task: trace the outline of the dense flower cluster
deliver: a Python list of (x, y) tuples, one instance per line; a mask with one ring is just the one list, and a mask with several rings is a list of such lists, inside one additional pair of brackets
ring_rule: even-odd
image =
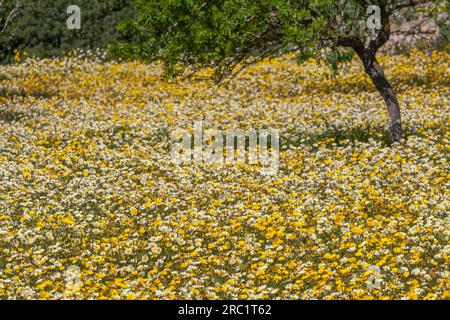
[[(405, 141), (391, 146), (386, 138), (387, 110), (357, 61), (347, 66), (341, 74), (333, 75), (327, 68), (313, 60), (298, 66), (288, 56), (259, 63), (222, 86), (186, 80), (169, 83), (160, 79), (161, 66), (157, 64), (99, 62), (75, 57), (47, 60), (29, 59), (20, 64), (2, 67), (0, 81), (0, 298), (112, 298), (116, 299), (165, 298), (237, 298), (310, 299), (376, 298), (435, 299), (450, 298), (449, 141), (449, 54), (444, 52), (415, 52), (408, 56), (381, 57), (381, 61), (398, 92), (406, 136)], [(199, 120), (213, 129), (279, 128), (281, 143), (279, 174), (275, 176), (262, 176), (255, 165), (241, 164), (236, 166), (203, 164), (178, 166), (171, 161), (171, 132), (177, 128), (192, 128), (192, 122)]]

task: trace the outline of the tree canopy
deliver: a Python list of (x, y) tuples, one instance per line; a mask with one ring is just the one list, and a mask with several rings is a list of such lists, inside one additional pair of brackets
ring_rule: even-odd
[[(163, 60), (169, 75), (176, 75), (185, 71), (185, 66), (214, 67), (215, 75), (220, 77), (230, 73), (236, 65), (292, 51), (297, 52), (300, 60), (313, 56), (318, 57), (317, 50), (324, 49), (319, 56), (335, 68), (339, 62), (348, 61), (351, 57), (351, 51), (342, 47), (348, 47), (359, 42), (366, 44), (370, 37), (374, 37), (370, 43), (370, 49), (377, 50), (389, 37), (388, 20), (391, 14), (402, 8), (419, 4), (426, 1), (410, 1), (318, 0), (309, 1), (269, 0), (221, 0), (215, 1), (193, 0), (147, 1), (137, 0), (139, 14), (136, 19), (128, 19), (119, 25), (120, 30), (133, 41), (122, 43), (114, 48), (114, 52), (125, 58), (138, 58), (146, 61)], [(369, 10), (371, 5), (377, 5), (380, 9), (381, 29), (375, 30), (368, 28)]]

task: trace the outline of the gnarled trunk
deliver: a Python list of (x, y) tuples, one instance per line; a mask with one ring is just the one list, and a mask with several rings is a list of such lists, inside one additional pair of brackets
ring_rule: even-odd
[(386, 78), (382, 67), (377, 61), (374, 53), (363, 47), (356, 47), (354, 49), (363, 63), (366, 72), (370, 77), (375, 86), (382, 96), (387, 106), (390, 120), (389, 123), (389, 132), (391, 141), (396, 142), (400, 141), (402, 137), (401, 117), (399, 103), (396, 95), (392, 87)]

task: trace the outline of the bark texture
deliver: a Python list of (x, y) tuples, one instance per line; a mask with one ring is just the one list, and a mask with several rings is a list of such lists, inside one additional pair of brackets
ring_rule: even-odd
[(383, 98), (388, 109), (389, 117), (389, 132), (391, 141), (395, 142), (399, 142), (402, 138), (401, 114), (398, 100), (393, 88), (387, 79), (383, 70), (383, 69), (376, 59), (375, 54), (369, 49), (367, 49), (362, 46), (355, 46), (354, 49), (363, 63), (366, 72)]

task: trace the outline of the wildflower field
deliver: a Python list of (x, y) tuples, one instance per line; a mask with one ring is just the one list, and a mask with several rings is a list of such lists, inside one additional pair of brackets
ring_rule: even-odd
[[(136, 62), (120, 63), (75, 57), (42, 60), (30, 59), (0, 69), (0, 299), (112, 298), (117, 299), (251, 299), (450, 299), (449, 143), (450, 79), (449, 53), (414, 51), (410, 54), (379, 58), (399, 96), (406, 139), (391, 146), (386, 131), (388, 116), (384, 103), (356, 59), (345, 71), (335, 75), (314, 60), (298, 66), (289, 56), (260, 62), (223, 85), (185, 80), (168, 82), (161, 79), (161, 66)], [(178, 128), (192, 128), (192, 122), (202, 120), (205, 128), (225, 129), (276, 128), (280, 130), (280, 161), (278, 175), (263, 176), (255, 165), (175, 165), (171, 158), (171, 133)], [(78, 271), (77, 281), (67, 278), (68, 269)]]

